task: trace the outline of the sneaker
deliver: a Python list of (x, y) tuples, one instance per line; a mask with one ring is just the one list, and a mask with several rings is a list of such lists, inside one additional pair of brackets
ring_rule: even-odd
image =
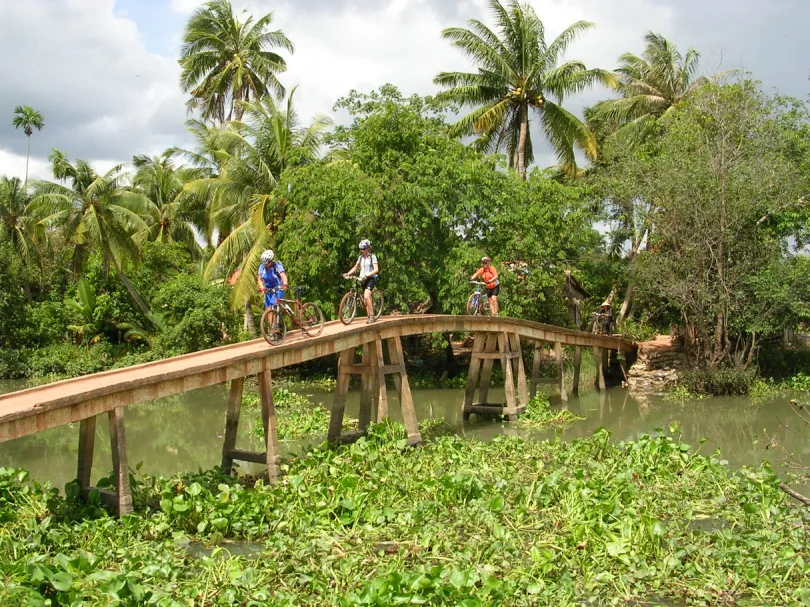
[(373, 316), (369, 316), (367, 320), (367, 324), (368, 324), (372, 323), (376, 321), (376, 318)]

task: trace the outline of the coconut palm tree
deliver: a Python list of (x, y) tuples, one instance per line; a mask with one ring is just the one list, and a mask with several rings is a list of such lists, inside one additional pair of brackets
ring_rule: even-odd
[(38, 219), (38, 227), (61, 229), (73, 247), (71, 264), (75, 275), (81, 273), (88, 256), (94, 250), (101, 254), (107, 276), (111, 267), (127, 288), (135, 304), (148, 316), (149, 310), (124, 272), (126, 261), (135, 262), (140, 254), (133, 236), (148, 229), (143, 217), (148, 215), (150, 204), (144, 195), (127, 190), (127, 176), (122, 165), (117, 165), (103, 175), (97, 174), (87, 161), (79, 160), (72, 164), (63, 152), (55, 149), (49, 157), (54, 177), (64, 183), (38, 182), (33, 200), (29, 206), (31, 214)]
[(228, 275), (235, 270), (241, 270), (233, 291), (234, 306), (245, 306), (246, 324), (251, 328), (250, 302), (255, 294), (255, 277), (259, 264), (261, 252), (272, 245), (275, 229), (282, 219), (284, 210), (277, 202), (274, 192), (278, 177), (287, 168), (308, 163), (316, 158), (325, 132), (333, 122), (326, 116), (316, 116), (308, 126), (302, 126), (294, 110), (294, 88), (284, 104), (278, 104), (270, 97), (242, 105), (247, 120), (233, 122), (213, 135), (218, 149), (215, 155), (221, 169), (217, 177), (192, 182), (186, 188), (193, 192), (212, 191), (212, 218), (217, 227), (228, 226), (229, 232), (216, 249), (206, 267), (205, 278), (211, 279), (218, 275)]
[(41, 112), (34, 110), (31, 106), (26, 105), (22, 106), (17, 106), (14, 111), (13, 125), (17, 129), (22, 128), (27, 137), (27, 150), (25, 180), (23, 187), (23, 191), (27, 194), (27, 185), (30, 154), (30, 138), (35, 128), (39, 132), (44, 126), (44, 118)]
[(36, 221), (27, 213), (27, 203), (24, 188), (19, 178), (2, 176), (0, 180), (0, 241), (11, 242), (14, 246), (23, 262), (30, 265), (38, 263), (39, 257), (34, 234)]
[(190, 92), (192, 96), (187, 105), (189, 110), (199, 110), (203, 119), (222, 121), (241, 118), (241, 102), (255, 100), (271, 93), (283, 96), (284, 88), (275, 75), (286, 70), (284, 58), (270, 49), (280, 48), (292, 53), (293, 45), (281, 30), (269, 31), (273, 13), (266, 14), (254, 22), (252, 15), (241, 21), (235, 16), (229, 0), (211, 0), (196, 11), (186, 25), (179, 63), (182, 67), (181, 86), (184, 92)]
[(208, 176), (208, 171), (203, 168), (176, 166), (173, 158), (175, 154), (172, 150), (168, 150), (160, 156), (150, 157), (141, 155), (133, 157), (133, 165), (137, 170), (133, 180), (133, 190), (144, 195), (149, 205), (145, 219), (147, 225), (145, 231), (135, 235), (136, 242), (141, 243), (147, 240), (165, 242), (175, 241), (184, 243), (195, 257), (202, 253), (194, 233), (207, 234), (206, 217), (207, 196), (193, 193), (185, 190), (185, 185)]
[(588, 69), (579, 61), (560, 62), (570, 43), (594, 24), (580, 20), (567, 28), (550, 44), (546, 43), (543, 23), (531, 7), (512, 0), (505, 6), (498, 0), (489, 0), (495, 19), (497, 33), (478, 20), (469, 20), (469, 28), (448, 28), (441, 34), (477, 64), (478, 72), (442, 72), (433, 82), (449, 89), (439, 94), (438, 99), (474, 107), (472, 111), (452, 126), (453, 135), (478, 135), (477, 146), (486, 152), (506, 148), (510, 163), (525, 180), (527, 166), (534, 158), (530, 129), (530, 114), (536, 113), (543, 131), (566, 171), (574, 172), (576, 168), (574, 147), (579, 147), (589, 158), (597, 154), (594, 136), (579, 119), (561, 106), (564, 97), (600, 82), (611, 86), (613, 80), (609, 73), (598, 69)]
[(655, 120), (672, 112), (690, 95), (709, 81), (706, 77), (696, 77), (700, 55), (691, 47), (684, 57), (672, 42), (657, 33), (649, 32), (645, 37), (645, 48), (640, 57), (627, 52), (619, 58), (619, 66), (615, 72), (617, 83), (616, 89), (621, 97), (602, 101), (589, 110), (593, 120), (607, 126), (612, 132), (633, 137), (641, 136)]

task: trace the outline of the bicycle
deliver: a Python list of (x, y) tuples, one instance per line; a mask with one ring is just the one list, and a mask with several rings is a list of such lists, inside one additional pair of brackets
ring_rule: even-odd
[[(265, 309), (260, 321), (261, 332), (265, 340), (271, 345), (279, 345), (285, 338), (289, 324), (299, 327), (303, 333), (310, 337), (316, 337), (322, 333), (324, 325), (324, 317), (322, 312), (316, 304), (311, 302), (302, 303), (302, 293), (306, 288), (298, 285), (295, 289), (295, 300), (277, 298), (275, 304)], [(274, 293), (278, 291), (277, 287), (269, 292)]]
[(480, 315), (491, 314), (489, 299), (485, 293), (482, 293), (482, 288), (485, 284), (484, 282), (476, 281), (470, 281), (471, 284), (477, 285), (477, 289), (470, 296), (467, 303), (466, 310), (467, 315)]
[[(342, 297), (339, 307), (339, 318), (344, 325), (349, 325), (354, 319), (357, 313), (357, 306), (358, 298), (365, 308), (363, 295), (364, 289), (362, 285), (363, 280), (355, 276), (345, 278), (354, 282), (348, 292)], [(382, 290), (374, 288), (371, 294), (373, 316), (376, 318), (380, 316), (382, 312), (384, 304), (384, 298)]]

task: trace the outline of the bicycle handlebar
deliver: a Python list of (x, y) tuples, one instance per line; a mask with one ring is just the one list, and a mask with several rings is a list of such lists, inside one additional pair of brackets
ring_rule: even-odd
[(471, 279), (470, 284), (482, 285), (482, 286), (486, 284), (486, 283), (479, 281), (472, 281)]

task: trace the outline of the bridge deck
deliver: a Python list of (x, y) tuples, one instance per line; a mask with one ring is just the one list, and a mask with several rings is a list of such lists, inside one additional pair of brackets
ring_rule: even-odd
[(524, 339), (589, 347), (594, 346), (613, 350), (635, 348), (634, 343), (620, 338), (598, 335), (513, 318), (436, 315), (383, 316), (374, 324), (366, 324), (362, 317), (347, 327), (338, 321), (327, 322), (321, 335), (315, 338), (307, 338), (297, 331), (290, 333), (282, 345), (273, 347), (261, 339), (216, 348), (126, 368), (69, 379), (0, 396), (0, 443), (91, 417), (121, 407), (191, 390), (333, 354), (374, 340), (437, 332), (514, 332)]

